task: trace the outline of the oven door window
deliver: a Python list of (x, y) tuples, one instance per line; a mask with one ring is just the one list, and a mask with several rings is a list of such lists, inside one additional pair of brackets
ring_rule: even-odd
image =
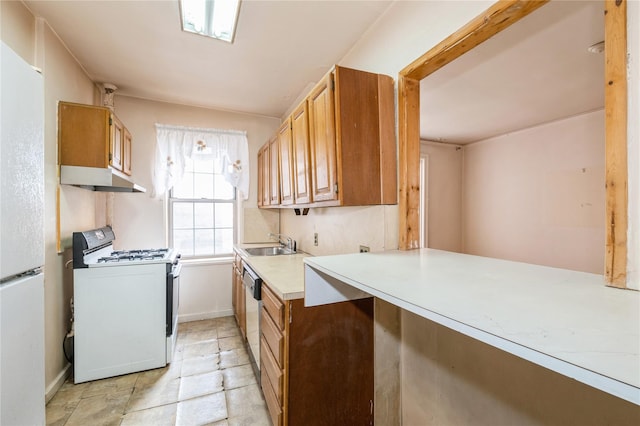
[(192, 158), (187, 160), (184, 176), (170, 191), (169, 204), (169, 227), (170, 245), (182, 254), (183, 258), (202, 258), (228, 256), (232, 254), (236, 228), (236, 192), (234, 187), (226, 181), (221, 172), (221, 162), (211, 155), (201, 154), (194, 154)]

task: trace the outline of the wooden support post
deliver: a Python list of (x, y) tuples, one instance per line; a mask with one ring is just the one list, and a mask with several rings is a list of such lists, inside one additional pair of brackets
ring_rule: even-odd
[(627, 53), (626, 40), (626, 17), (627, 13), (626, 0), (605, 0), (605, 126), (606, 188), (606, 240), (605, 277), (607, 285), (626, 289), (628, 204), (627, 169), (627, 76), (626, 57)]

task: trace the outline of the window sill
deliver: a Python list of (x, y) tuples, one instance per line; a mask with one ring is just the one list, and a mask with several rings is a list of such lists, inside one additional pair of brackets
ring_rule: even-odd
[(233, 255), (223, 257), (207, 258), (191, 258), (181, 259), (180, 263), (181, 262), (183, 266), (197, 266), (214, 265), (231, 264), (233, 261)]

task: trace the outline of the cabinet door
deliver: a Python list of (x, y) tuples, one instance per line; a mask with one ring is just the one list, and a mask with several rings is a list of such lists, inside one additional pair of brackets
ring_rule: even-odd
[(278, 132), (279, 161), (280, 181), (280, 204), (285, 205), (293, 204), (294, 200), (293, 195), (293, 181), (292, 160), (293, 156), (292, 147), (292, 137), (291, 122), (288, 118), (282, 125)]
[(264, 204), (264, 187), (266, 183), (264, 176), (265, 171), (264, 162), (264, 147), (261, 147), (258, 152), (257, 159), (257, 172), (258, 180), (257, 199), (257, 203), (258, 207), (262, 207)]
[(123, 172), (128, 175), (131, 175), (131, 155), (132, 141), (132, 137), (130, 133), (126, 127), (124, 129), (123, 135), (122, 156)]
[(263, 206), (270, 206), (270, 193), (271, 189), (270, 180), (270, 167), (269, 146), (268, 142), (264, 147), (263, 152), (262, 159), (262, 163), (263, 171), (262, 169), (263, 183), (262, 192)]
[(297, 204), (304, 204), (312, 202), (309, 186), (309, 132), (307, 108), (306, 102), (303, 102), (297, 109), (293, 111), (291, 119), (292, 123), (293, 164), (294, 190), (294, 202)]
[(269, 141), (269, 172), (270, 192), (269, 190), (270, 200), (269, 205), (276, 206), (280, 204), (280, 198), (278, 156), (278, 139), (279, 138), (275, 137)]
[(122, 123), (112, 114), (112, 122), (110, 146), (110, 165), (114, 168), (121, 171), (123, 170), (122, 157), (123, 137), (124, 131)]
[(65, 102), (59, 102), (58, 113), (58, 130), (59, 164), (67, 165), (106, 168), (109, 164), (111, 129), (109, 122), (111, 114), (109, 109)]
[(312, 186), (312, 195), (314, 202), (336, 200), (338, 199), (336, 169), (336, 142), (335, 119), (335, 109), (333, 85), (333, 74), (329, 73), (325, 78), (311, 93), (308, 99), (309, 117), (309, 129), (311, 168)]

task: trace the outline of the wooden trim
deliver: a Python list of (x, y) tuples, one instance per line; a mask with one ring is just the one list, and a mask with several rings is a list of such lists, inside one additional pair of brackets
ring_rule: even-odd
[(626, 289), (628, 205), (628, 192), (627, 181), (628, 177), (627, 146), (627, 74), (626, 64), (627, 46), (626, 40), (627, 36), (627, 11), (626, 0), (605, 0), (605, 139), (606, 177), (606, 236), (605, 277), (607, 285)]
[(547, 3), (550, 0), (507, 0), (496, 2), (488, 9), (424, 54), (401, 71), (400, 75), (417, 80), (421, 80), (485, 41)]
[(399, 75), (398, 84), (399, 103), (398, 101), (399, 142), (399, 249), (404, 250), (420, 248), (419, 208), (420, 202), (419, 163), (420, 136), (419, 132), (420, 122), (420, 81)]

